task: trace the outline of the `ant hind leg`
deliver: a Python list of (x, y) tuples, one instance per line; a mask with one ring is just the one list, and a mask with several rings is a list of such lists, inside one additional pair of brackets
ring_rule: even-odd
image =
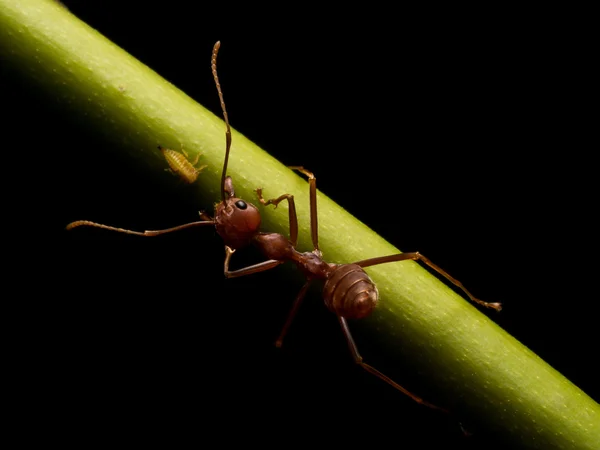
[(418, 252), (411, 252), (372, 258), (356, 262), (355, 264), (361, 267), (367, 267), (391, 262), (395, 262), (408, 260), (419, 261), (423, 263), (462, 290), (469, 298), (472, 302), (488, 308), (492, 308), (499, 312), (502, 308), (501, 303), (492, 302), (494, 303), (482, 301), (471, 294), (460, 281), (453, 277), (447, 272), (423, 255)]
[(424, 400), (401, 386), (397, 383), (373, 367), (363, 362), (363, 360), (353, 339), (346, 320), (341, 316), (337, 316), (350, 351), (355, 362), (368, 372), (384, 381), (404, 394), (416, 402), (427, 407), (447, 413), (450, 413), (445, 409), (437, 406)]
[(283, 343), (284, 338), (299, 309), (311, 283), (311, 280), (307, 280), (301, 289), (297, 296), (289, 313), (283, 328), (279, 336), (276, 341), (276, 347), (281, 348)]

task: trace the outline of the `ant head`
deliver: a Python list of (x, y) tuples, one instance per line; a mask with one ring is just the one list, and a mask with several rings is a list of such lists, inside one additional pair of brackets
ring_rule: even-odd
[(227, 176), (225, 179), (224, 188), (227, 198), (216, 205), (215, 216), (215, 224), (217, 233), (220, 235), (226, 245), (233, 249), (237, 249), (248, 245), (258, 231), (261, 221), (260, 213), (254, 205), (236, 197), (235, 194), (231, 177)]

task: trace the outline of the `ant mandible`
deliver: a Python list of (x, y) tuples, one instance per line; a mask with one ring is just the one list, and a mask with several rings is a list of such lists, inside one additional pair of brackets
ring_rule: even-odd
[[(67, 230), (80, 226), (90, 226), (140, 236), (155, 236), (197, 226), (214, 225), (225, 244), (224, 274), (229, 279), (269, 270), (287, 261), (293, 262), (306, 275), (306, 281), (298, 294), (276, 343), (277, 347), (281, 347), (284, 338), (312, 282), (317, 279), (324, 280), (323, 299), (328, 309), (336, 315), (354, 361), (368, 372), (376, 376), (419, 403), (437, 410), (447, 411), (416, 396), (376, 369), (363, 361), (349, 329), (347, 319), (359, 319), (368, 316), (378, 304), (378, 289), (363, 268), (381, 264), (409, 260), (420, 261), (464, 291), (472, 302), (500, 311), (500, 303), (488, 303), (475, 298), (460, 282), (418, 252), (397, 254), (367, 259), (349, 264), (335, 264), (324, 261), (318, 243), (316, 179), (312, 173), (300, 166), (289, 167), (308, 177), (310, 196), (311, 237), (314, 248), (312, 252), (298, 252), (296, 248), (298, 237), (298, 224), (293, 194), (284, 194), (274, 199), (264, 200), (261, 187), (255, 190), (262, 205), (277, 205), (284, 200), (288, 201), (290, 239), (278, 233), (260, 232), (261, 216), (255, 205), (235, 196), (232, 178), (226, 175), (232, 139), (229, 122), (222, 91), (217, 74), (216, 61), (221, 42), (215, 42), (211, 59), (211, 66), (226, 127), (226, 150), (221, 180), (221, 201), (215, 206), (214, 219), (201, 211), (200, 216), (203, 220), (165, 229), (140, 232), (114, 227), (88, 221), (76, 221), (67, 225)], [(237, 270), (229, 271), (230, 260), (235, 251), (251, 244), (256, 246), (268, 260)]]

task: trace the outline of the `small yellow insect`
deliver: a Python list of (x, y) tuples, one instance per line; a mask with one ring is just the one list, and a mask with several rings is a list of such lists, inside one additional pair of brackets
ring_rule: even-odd
[(190, 184), (194, 183), (201, 171), (207, 167), (207, 165), (203, 165), (195, 167), (202, 153), (198, 153), (194, 161), (192, 162), (188, 160), (188, 155), (183, 148), (181, 149), (182, 153), (169, 149), (158, 146), (158, 148), (163, 154), (170, 168), (166, 169), (176, 175), (177, 175), (187, 183)]

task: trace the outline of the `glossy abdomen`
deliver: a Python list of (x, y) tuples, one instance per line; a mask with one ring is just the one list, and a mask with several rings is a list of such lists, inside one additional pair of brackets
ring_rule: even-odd
[(328, 309), (336, 314), (349, 319), (359, 319), (368, 316), (376, 306), (378, 302), (378, 291), (374, 283), (362, 268), (355, 264), (345, 264), (337, 267), (326, 280), (323, 293), (324, 300)]

